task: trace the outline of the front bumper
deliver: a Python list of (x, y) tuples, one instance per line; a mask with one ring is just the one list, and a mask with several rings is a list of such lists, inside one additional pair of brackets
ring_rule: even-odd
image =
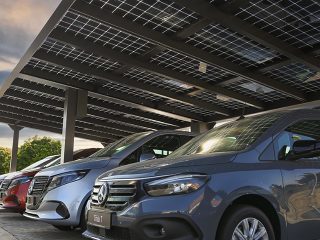
[[(80, 223), (80, 217), (84, 206), (86, 202), (90, 195), (92, 189), (93, 183), (89, 183), (84, 179), (64, 185), (45, 193), (43, 197), (37, 207), (34, 206), (27, 203), (27, 207), (24, 216), (36, 220), (40, 220), (48, 223), (53, 225), (68, 226), (78, 226)], [(29, 198), (33, 196), (28, 196)]]
[(201, 233), (195, 223), (190, 219), (188, 217), (181, 214), (160, 214), (156, 215), (152, 215), (145, 217), (137, 218), (130, 226), (124, 227), (114, 226), (109, 230), (99, 228), (94, 226), (88, 225), (88, 230), (82, 234), (88, 238), (96, 240), (105, 240), (116, 239), (135, 240), (148, 239), (152, 240), (154, 239), (163, 240), (168, 239), (172, 240), (176, 239), (195, 240), (202, 239)]
[(221, 214), (218, 205), (212, 203), (216, 203), (216, 201), (205, 201), (209, 197), (214, 200), (214, 195), (206, 194), (205, 188), (190, 194), (172, 196), (154, 197), (145, 197), (121, 212), (112, 213), (111, 218), (111, 229), (100, 228), (89, 224), (86, 232), (82, 235), (93, 240), (139, 240), (143, 239), (156, 240), (176, 240), (180, 239), (189, 240), (211, 240), (215, 234)]
[(18, 212), (22, 212), (25, 210), (26, 204), (25, 206), (26, 202), (27, 191), (30, 184), (30, 182), (28, 182), (26, 183), (17, 185), (7, 190), (5, 195), (3, 198), (3, 208), (5, 208), (18, 211)]

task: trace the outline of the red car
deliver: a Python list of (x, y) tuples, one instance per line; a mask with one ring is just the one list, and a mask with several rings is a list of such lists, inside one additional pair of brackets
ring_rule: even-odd
[[(25, 169), (23, 171), (11, 174), (8, 175), (3, 181), (0, 188), (0, 198), (2, 195), (2, 207), (5, 208), (10, 209), (13, 211), (23, 213), (25, 210), (26, 198), (29, 186), (34, 176), (42, 169), (60, 164), (60, 157), (52, 159), (44, 165), (39, 166)], [(88, 157), (100, 149), (94, 148), (79, 150), (74, 153), (74, 160)]]

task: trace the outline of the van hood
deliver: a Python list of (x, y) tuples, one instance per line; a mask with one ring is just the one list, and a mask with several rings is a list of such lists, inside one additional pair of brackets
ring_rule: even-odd
[(44, 169), (39, 172), (36, 176), (52, 176), (68, 172), (75, 171), (84, 170), (97, 169), (104, 168), (108, 165), (111, 160), (111, 158), (107, 158), (103, 157), (105, 158), (87, 158), (74, 161), (62, 164)]
[(14, 172), (7, 174), (6, 173), (5, 179), (10, 180), (20, 176), (22, 176), (22, 172), (20, 171), (16, 172)]
[(118, 179), (125, 178), (138, 178), (151, 177), (161, 175), (167, 172), (171, 174), (174, 174), (176, 168), (182, 169), (180, 168), (192, 169), (192, 167), (197, 166), (210, 165), (221, 164), (233, 161), (237, 154), (238, 153), (216, 153), (208, 155), (197, 155), (185, 156), (177, 158), (171, 158), (169, 157), (161, 159), (145, 161), (140, 163), (132, 164), (114, 169), (103, 174), (98, 179), (107, 178), (105, 177)]

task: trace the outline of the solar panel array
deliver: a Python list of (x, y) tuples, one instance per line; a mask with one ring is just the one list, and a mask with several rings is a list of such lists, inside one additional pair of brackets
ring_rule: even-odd
[[(0, 100), (0, 110), (10, 119), (21, 119), (26, 115), (28, 121), (34, 121), (35, 126), (48, 126), (52, 129), (61, 129), (65, 89), (61, 85), (83, 88), (89, 92), (88, 109), (88, 117), (77, 121), (77, 131), (87, 138), (96, 139), (114, 140), (130, 133), (153, 129), (175, 129), (191, 125), (189, 121), (202, 121), (209, 122), (237, 116), (244, 112), (253, 113), (279, 105), (292, 104), (316, 100), (320, 89), (320, 64), (314, 60), (320, 58), (320, 3), (314, 0), (282, 1), (271, 0), (245, 1), (203, 0), (190, 2), (168, 0), (77, 0), (73, 6), (63, 12), (49, 35), (45, 37), (34, 53), (4, 96)], [(250, 25), (250, 29), (237, 30), (237, 24), (229, 26), (223, 20), (207, 18), (205, 11), (196, 5), (202, 5), (233, 17), (244, 26)], [(76, 44), (78, 40), (107, 49), (111, 49), (116, 53), (126, 54), (132, 61), (98, 52), (94, 53)], [(75, 40), (71, 43), (55, 36), (56, 30), (71, 35)], [(252, 29), (270, 36), (270, 44), (265, 44), (269, 39), (261, 39)], [(289, 49), (279, 49), (275, 47), (278, 43), (288, 45)], [(130, 26), (136, 26), (137, 31), (133, 31)], [(190, 101), (185, 102), (181, 101), (182, 97)], [(262, 81), (255, 74), (266, 79)], [(45, 77), (51, 78), (44, 81), (40, 80)]]

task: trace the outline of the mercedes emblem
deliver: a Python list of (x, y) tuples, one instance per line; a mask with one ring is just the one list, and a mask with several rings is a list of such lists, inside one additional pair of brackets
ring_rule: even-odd
[(105, 202), (107, 198), (109, 192), (109, 188), (108, 183), (105, 183), (101, 185), (98, 192), (97, 199), (99, 205), (103, 205)]

